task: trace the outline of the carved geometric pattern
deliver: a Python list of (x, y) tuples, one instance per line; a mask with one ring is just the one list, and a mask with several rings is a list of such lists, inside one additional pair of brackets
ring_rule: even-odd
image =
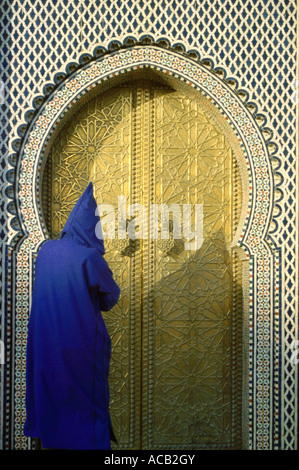
[[(128, 195), (130, 176), (130, 154), (131, 136), (132, 94), (130, 90), (116, 89), (92, 100), (75, 116), (70, 125), (63, 129), (57, 137), (45, 170), (43, 186), (45, 209), (47, 213), (49, 231), (52, 238), (58, 238), (72, 208), (86, 187), (89, 181), (93, 181), (95, 198), (98, 204), (111, 204), (117, 209), (117, 195)], [(106, 258), (117, 282), (121, 287), (121, 297), (117, 305), (104, 317), (113, 342), (113, 356), (110, 382), (112, 407), (117, 435), (121, 437), (121, 444), (127, 448), (130, 443), (130, 401), (134, 391), (130, 385), (130, 366), (129, 359), (132, 355), (129, 342), (130, 324), (129, 317), (135, 318), (134, 306), (130, 305), (131, 259), (125, 256), (111, 256), (111, 247), (113, 250), (113, 240), (105, 239)]]
[[(71, 209), (89, 180), (93, 180), (98, 204), (110, 204), (117, 208), (117, 196), (126, 196), (128, 203), (140, 203), (149, 208), (150, 203), (178, 204), (182, 212), (183, 204), (190, 204), (194, 213), (195, 204), (203, 204), (204, 218), (203, 245), (199, 251), (185, 251), (182, 240), (175, 240), (179, 247), (176, 253), (162, 252), (160, 240), (139, 240), (135, 248), (125, 256), (119, 252), (117, 240), (105, 239), (106, 258), (122, 291), (119, 303), (105, 318), (112, 339), (113, 351), (110, 377), (112, 417), (121, 448), (175, 448), (179, 445), (183, 448), (228, 448), (241, 446), (241, 425), (238, 418), (241, 390), (235, 375), (241, 376), (241, 357), (235, 364), (233, 336), (241, 344), (241, 331), (236, 328), (233, 319), (233, 274), (234, 266), (230, 244), (232, 240), (232, 152), (224, 137), (193, 100), (168, 88), (158, 88), (151, 83), (138, 81), (135, 87), (124, 85), (92, 99), (59, 134), (55, 141), (46, 171), (43, 186), (50, 199), (49, 229), (52, 237), (58, 237)], [(139, 403), (143, 411), (138, 412)]]
[(233, 351), (232, 330), (241, 342), (241, 334), (233, 323), (232, 307), (233, 269), (232, 255), (229, 245), (232, 240), (232, 152), (218, 128), (205, 116), (197, 103), (177, 93), (169, 95), (156, 92), (154, 103), (156, 103), (154, 172), (155, 176), (155, 186), (154, 203), (182, 204), (203, 204), (203, 246), (197, 251), (182, 251), (162, 257), (158, 246), (153, 248), (154, 268), (154, 284), (148, 294), (149, 313), (153, 338), (152, 342), (153, 382), (150, 403), (153, 407), (152, 416), (148, 426), (155, 422), (152, 443), (159, 448), (159, 439), (166, 444), (167, 448), (214, 448), (227, 448), (238, 445), (232, 437), (233, 431), (241, 437), (240, 423), (234, 423), (238, 429), (234, 429), (232, 423), (235, 394), (240, 394), (232, 378)]

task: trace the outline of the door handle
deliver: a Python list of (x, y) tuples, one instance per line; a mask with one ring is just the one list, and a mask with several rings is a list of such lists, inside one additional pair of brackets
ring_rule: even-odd
[(140, 247), (140, 240), (136, 239), (137, 240), (133, 240), (129, 238), (125, 238), (127, 239), (119, 239), (115, 240), (116, 248), (119, 253), (123, 256), (131, 256), (136, 252), (137, 252)]
[[(140, 240), (130, 238), (127, 233), (128, 232), (128, 226), (131, 221), (134, 220), (134, 217), (131, 218), (126, 220), (122, 222), (126, 226), (122, 228), (125, 228), (126, 238), (120, 239), (115, 240), (115, 243), (117, 251), (123, 256), (131, 256), (136, 252), (137, 252), (140, 247)], [(138, 229), (138, 225), (136, 225), (135, 229)]]
[[(169, 226), (169, 239), (161, 239), (161, 227), (158, 231), (158, 235), (157, 246), (158, 250), (166, 256), (177, 255), (181, 253), (184, 249), (184, 241), (181, 239), (173, 239), (173, 224), (171, 220)], [(114, 240), (114, 245), (117, 251), (123, 256), (131, 256), (135, 253), (140, 249), (140, 239), (132, 239), (128, 236), (124, 239), (118, 239)]]
[(157, 246), (158, 248), (165, 256), (176, 255), (180, 254), (183, 251), (184, 247), (184, 243), (182, 239), (173, 238), (173, 221), (169, 219), (169, 226), (168, 233), (169, 237), (165, 239), (162, 239), (161, 236), (162, 231), (161, 230), (161, 225), (160, 227), (158, 233), (159, 231), (159, 237), (157, 242)]
[(184, 244), (183, 240), (170, 238), (170, 239), (161, 239), (157, 241), (157, 245), (159, 250), (165, 255), (167, 256), (180, 254), (184, 249)]

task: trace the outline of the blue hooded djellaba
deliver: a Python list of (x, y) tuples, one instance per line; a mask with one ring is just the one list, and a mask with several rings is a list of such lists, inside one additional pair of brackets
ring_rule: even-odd
[(111, 351), (111, 341), (101, 313), (109, 310), (118, 302), (120, 290), (106, 261), (103, 256), (105, 252), (103, 241), (97, 237), (100, 227), (100, 218), (96, 214), (96, 202), (93, 195), (93, 187), (91, 182), (74, 207), (64, 227), (59, 240), (48, 240), (42, 245), (36, 261), (35, 274), (31, 311), (28, 328), (26, 379), (26, 407), (27, 415), (24, 427), (24, 435), (39, 438), (44, 448), (77, 449), (111, 449), (111, 440), (115, 440), (109, 412), (109, 393), (108, 380)]

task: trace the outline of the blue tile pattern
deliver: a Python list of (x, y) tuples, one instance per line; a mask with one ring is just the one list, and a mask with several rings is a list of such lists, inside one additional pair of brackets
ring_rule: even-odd
[[(267, 119), (267, 125), (273, 132), (273, 139), (279, 148), (272, 163), (280, 165), (281, 180), (276, 180), (276, 192), (282, 196), (279, 205), (281, 213), (270, 230), (269, 240), (279, 247), (276, 255), (279, 268), (276, 273), (279, 290), (278, 317), (274, 319), (273, 335), (279, 346), (276, 352), (277, 368), (274, 377), (275, 386), (271, 406), (279, 418), (275, 422), (271, 444), (272, 448), (295, 449), (298, 424), (298, 370), (291, 361), (293, 340), (298, 339), (298, 273), (296, 263), (298, 256), (298, 207), (296, 153), (296, 104), (299, 92), (296, 71), (296, 0), (183, 0), (167, 1), (129, 0), (125, 3), (118, 0), (23, 0), (2, 0), (0, 7), (0, 78), (4, 85), (4, 97), (1, 101), (0, 139), (0, 185), (2, 196), (0, 206), (0, 248), (2, 267), (0, 271), (1, 289), (1, 309), (0, 330), (11, 358), (17, 353), (13, 347), (13, 313), (7, 314), (14, 293), (10, 290), (11, 247), (17, 228), (14, 208), (8, 192), (14, 169), (14, 153), (13, 142), (18, 139), (21, 125), (26, 122), (26, 112), (32, 108), (33, 98), (43, 94), (44, 84), (54, 81), (54, 75), (64, 70), (71, 61), (77, 62), (83, 52), (93, 53), (96, 46), (107, 48), (116, 41), (122, 44), (130, 37), (137, 39), (149, 35), (155, 42), (163, 38), (172, 46), (180, 44), (188, 51), (197, 51), (202, 59), (211, 59), (214, 65), (223, 68), (229, 77), (236, 77), (240, 87), (245, 89)], [(14, 397), (11, 385), (4, 387), (5, 382), (14, 383), (18, 371), (0, 366), (2, 403), (0, 413), (2, 444), (5, 449), (16, 445), (15, 425), (19, 403), (15, 403), (14, 414), (9, 410)]]

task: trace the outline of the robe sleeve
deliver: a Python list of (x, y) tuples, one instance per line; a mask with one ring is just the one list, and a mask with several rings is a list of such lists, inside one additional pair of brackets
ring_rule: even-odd
[(87, 266), (87, 275), (89, 287), (93, 290), (95, 294), (94, 299), (101, 311), (108, 311), (114, 307), (118, 301), (120, 294), (120, 289), (113, 277), (113, 274), (106, 261), (102, 256), (97, 253), (95, 257), (88, 259)]

